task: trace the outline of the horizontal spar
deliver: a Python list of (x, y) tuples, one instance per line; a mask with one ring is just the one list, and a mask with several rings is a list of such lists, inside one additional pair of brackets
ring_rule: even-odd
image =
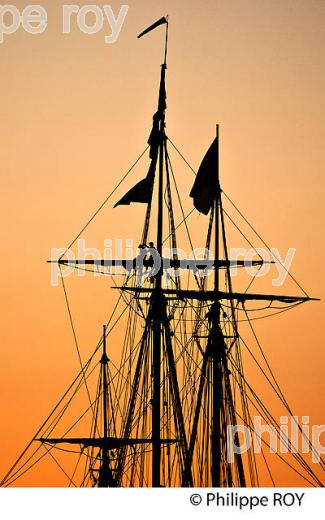
[[(75, 444), (82, 445), (86, 447), (90, 446), (94, 447), (110, 449), (116, 449), (125, 446), (129, 445), (142, 444), (148, 444), (153, 442), (152, 439), (124, 438), (107, 437), (105, 438), (45, 438), (35, 439), (42, 443), (55, 444)], [(176, 439), (162, 439), (159, 441), (163, 444), (170, 444), (176, 442), (180, 442)]]
[[(210, 260), (173, 259), (167, 258), (162, 258), (162, 267), (167, 270), (171, 268), (176, 269), (205, 270), (213, 269), (217, 266), (220, 268), (227, 268), (261, 266), (265, 264), (274, 264), (274, 261), (252, 260), (253, 261), (239, 260), (222, 260), (216, 261), (212, 259)], [(46, 262), (67, 266), (87, 266), (110, 267), (121, 267), (128, 271), (141, 268), (147, 268), (160, 267), (160, 261), (158, 255), (155, 257), (148, 257), (150, 258), (137, 257), (133, 259), (111, 259), (95, 260), (87, 259), (65, 260), (61, 259), (57, 260), (49, 260)]]
[[(276, 301), (284, 303), (295, 303), (309, 301), (320, 301), (320, 298), (313, 298), (306, 296), (291, 296), (285, 295), (263, 294), (242, 293), (234, 292), (228, 292), (208, 290), (207, 291), (167, 289), (162, 289), (163, 295), (173, 295), (179, 298), (192, 299), (203, 301), (234, 300), (240, 301), (241, 302), (253, 300), (268, 301)], [(121, 286), (123, 287), (113, 287), (111, 288), (140, 294), (147, 293), (153, 293), (156, 289), (146, 288)]]

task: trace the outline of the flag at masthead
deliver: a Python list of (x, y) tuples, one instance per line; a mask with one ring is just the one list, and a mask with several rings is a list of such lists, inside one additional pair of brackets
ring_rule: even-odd
[(133, 187), (116, 203), (114, 207), (121, 205), (129, 205), (132, 203), (141, 203), (150, 204), (151, 202), (155, 175), (158, 157), (159, 146), (160, 142), (163, 137), (162, 132), (164, 125), (166, 105), (166, 88), (165, 83), (167, 51), (168, 35), (168, 21), (167, 17), (163, 17), (142, 32), (137, 38), (140, 38), (162, 24), (166, 24), (166, 35), (164, 57), (164, 62), (161, 67), (161, 75), (159, 91), (158, 110), (154, 115), (152, 129), (148, 141), (150, 148), (149, 154), (151, 161), (148, 172), (146, 177), (140, 181)]

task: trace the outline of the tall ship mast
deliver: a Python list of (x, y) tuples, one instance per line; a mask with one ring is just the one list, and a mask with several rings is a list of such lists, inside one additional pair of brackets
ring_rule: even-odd
[[(270, 388), (269, 392), (288, 415), (295, 417), (273, 372), (252, 325), (251, 312), (263, 312), (271, 315), (286, 311), (302, 303), (312, 300), (291, 275), (300, 295), (263, 294), (251, 290), (252, 280), (243, 292), (233, 289), (232, 270), (250, 267), (258, 271), (268, 262), (258, 255), (252, 261), (230, 259), (226, 221), (231, 222), (250, 245), (249, 239), (225, 209), (225, 203), (232, 207), (239, 220), (262, 240), (249, 222), (219, 185), (219, 125), (216, 125), (215, 137), (200, 166), (189, 194), (194, 206), (191, 212), (200, 212), (206, 220), (206, 235), (203, 242), (205, 257), (181, 258), (178, 250), (180, 229), (192, 245), (188, 215), (184, 210), (170, 155), (171, 148), (190, 171), (189, 163), (168, 136), (166, 128), (167, 95), (166, 85), (169, 19), (164, 17), (141, 33), (141, 37), (163, 25), (165, 31), (164, 55), (161, 67), (157, 109), (154, 115), (147, 147), (134, 166), (148, 153), (149, 163), (147, 174), (118, 201), (114, 200), (115, 189), (69, 246), (73, 244), (106, 203), (113, 201), (120, 212), (133, 210), (123, 207), (135, 203), (143, 204), (145, 209), (144, 223), (136, 258), (68, 259), (65, 253), (55, 261), (62, 269), (67, 266), (102, 274), (123, 272), (123, 284), (113, 286), (117, 294), (116, 303), (87, 362), (81, 364), (78, 374), (2, 481), (2, 486), (20, 485), (31, 471), (35, 475), (42, 464), (54, 464), (64, 486), (86, 487), (239, 487), (277, 484), (272, 468), (273, 463), (282, 464), (300, 480), (302, 485), (321, 486), (325, 468), (322, 459), (315, 467), (293, 445), (291, 439), (259, 392), (259, 379), (248, 380), (243, 359), (250, 358), (255, 370)], [(242, 443), (241, 431), (254, 432), (254, 415), (259, 416), (272, 427), (279, 442), (287, 447), (287, 451), (270, 455), (270, 443), (261, 436), (245, 450), (237, 449)], [(316, 450), (296, 417), (293, 424), (312, 457)], [(241, 332), (242, 320), (249, 328), (257, 351), (248, 345)], [(176, 224), (175, 211), (176, 204), (182, 220)], [(68, 303), (66, 287), (62, 278), (64, 292)], [(113, 360), (113, 352), (118, 352), (118, 358)]]

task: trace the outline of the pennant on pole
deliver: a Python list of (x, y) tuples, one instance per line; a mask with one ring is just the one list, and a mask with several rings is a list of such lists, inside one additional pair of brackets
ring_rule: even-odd
[(140, 38), (146, 34), (150, 32), (159, 26), (163, 24), (168, 24), (167, 18), (165, 17), (163, 17), (156, 22), (146, 29), (141, 33), (138, 36), (138, 38)]

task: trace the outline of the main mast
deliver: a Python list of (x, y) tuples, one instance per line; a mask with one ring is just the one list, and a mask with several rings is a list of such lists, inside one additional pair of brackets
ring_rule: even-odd
[[(152, 412), (152, 487), (160, 487), (161, 447), (160, 431), (161, 427), (161, 361), (162, 339), (162, 323), (164, 300), (164, 296), (162, 292), (162, 283), (163, 269), (160, 268), (155, 278), (155, 291), (152, 295), (153, 342), (153, 389)], [(164, 152), (166, 135), (165, 134), (165, 116), (166, 102), (165, 77), (167, 66), (168, 23), (167, 20), (166, 27), (166, 33), (164, 57), (164, 62), (161, 66), (161, 75), (159, 91), (158, 113), (160, 114), (159, 133), (159, 161), (158, 184), (158, 203), (157, 226), (157, 248), (158, 258), (162, 259), (163, 227), (163, 200), (164, 178)]]

